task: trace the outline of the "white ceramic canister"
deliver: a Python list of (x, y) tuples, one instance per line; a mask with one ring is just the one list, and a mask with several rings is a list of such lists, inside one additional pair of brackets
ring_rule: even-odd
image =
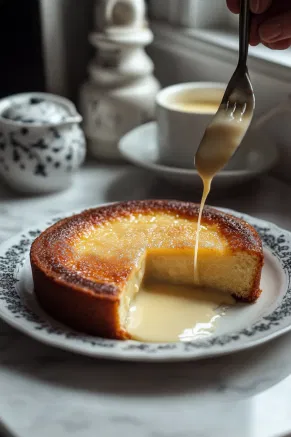
[(45, 93), (25, 93), (11, 96), (0, 100), (0, 175), (12, 189), (25, 193), (46, 193), (63, 190), (70, 186), (75, 174), (85, 159), (86, 149), (85, 137), (80, 125), (82, 118), (78, 113), (74, 105), (68, 99)]

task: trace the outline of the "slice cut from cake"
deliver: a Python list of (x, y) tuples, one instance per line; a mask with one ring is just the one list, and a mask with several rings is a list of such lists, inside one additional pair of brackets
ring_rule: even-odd
[[(126, 326), (130, 306), (144, 279), (155, 280), (177, 284), (194, 285), (194, 253), (199, 205), (174, 201), (138, 201), (115, 204), (86, 211), (78, 215), (65, 219), (50, 227), (37, 238), (31, 247), (31, 262), (35, 291), (40, 303), (47, 312), (58, 320), (76, 329), (91, 334), (111, 338), (124, 339), (129, 337)], [(260, 281), (263, 262), (262, 244), (257, 231), (243, 220), (206, 206), (203, 216), (198, 258), (199, 285), (216, 289), (231, 294), (240, 300), (254, 302), (260, 294)]]

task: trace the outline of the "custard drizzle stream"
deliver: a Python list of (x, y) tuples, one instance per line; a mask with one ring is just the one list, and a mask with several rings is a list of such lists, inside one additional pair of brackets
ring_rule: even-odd
[(206, 130), (195, 157), (195, 164), (199, 175), (203, 182), (203, 194), (201, 202), (198, 223), (194, 255), (194, 282), (199, 285), (198, 262), (199, 238), (200, 233), (202, 216), (206, 201), (210, 191), (212, 181), (215, 176), (228, 162), (239, 146), (245, 135), (252, 119), (252, 108), (245, 104), (242, 109), (238, 104), (230, 105), (229, 102), (225, 105), (221, 105), (218, 111), (210, 124)]

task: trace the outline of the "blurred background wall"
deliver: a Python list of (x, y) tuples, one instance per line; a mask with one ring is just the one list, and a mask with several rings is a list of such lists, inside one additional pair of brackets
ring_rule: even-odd
[(40, 11), (40, 19), (42, 32), (43, 55), (45, 75), (45, 79), (48, 91), (66, 96), (76, 100), (78, 99), (78, 88), (85, 78), (87, 64), (93, 52), (88, 42), (88, 34), (94, 27), (94, 0), (31, 0), (32, 2), (39, 1)]
[(0, 80), (0, 97), (14, 93), (25, 91), (41, 91), (46, 89), (51, 92), (67, 96), (77, 101), (79, 84), (86, 78), (86, 66), (91, 54), (91, 49), (88, 43), (88, 31), (93, 28), (93, 20), (94, 0), (0, 0), (0, 51), (1, 57)]
[(43, 90), (45, 85), (44, 82), (44, 72), (42, 58), (41, 26), (38, 0), (0, 0), (0, 57), (1, 61), (0, 76), (0, 95), (1, 97), (9, 94), (29, 90)]

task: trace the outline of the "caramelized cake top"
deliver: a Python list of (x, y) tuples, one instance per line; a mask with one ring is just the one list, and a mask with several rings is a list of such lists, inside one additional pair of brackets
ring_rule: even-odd
[[(48, 229), (40, 235), (32, 245), (31, 254), (31, 259), (40, 269), (59, 283), (64, 282), (87, 291), (117, 298), (121, 288), (126, 282), (144, 252), (153, 249), (190, 249), (194, 250), (196, 236), (199, 205), (189, 203), (173, 201), (158, 201), (152, 200), (121, 203), (89, 210), (75, 216), (62, 220)], [(262, 250), (260, 238), (254, 229), (242, 220), (214, 209), (206, 207), (203, 214), (200, 247), (222, 252), (226, 250), (234, 251), (243, 250), (254, 253)]]

